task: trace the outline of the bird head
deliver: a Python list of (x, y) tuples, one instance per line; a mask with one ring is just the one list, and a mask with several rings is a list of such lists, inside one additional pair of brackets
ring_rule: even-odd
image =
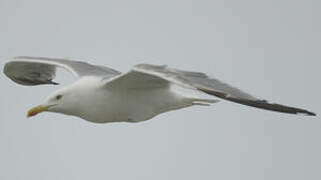
[(81, 117), (85, 114), (89, 108), (93, 108), (87, 104), (92, 104), (98, 101), (101, 101), (101, 96), (95, 96), (95, 94), (99, 94), (97, 90), (100, 86), (100, 79), (84, 78), (78, 80), (72, 84), (66, 86), (58, 90), (47, 97), (45, 101), (40, 105), (32, 108), (27, 112), (27, 117), (31, 117), (36, 115), (42, 112), (53, 112), (76, 116)]
[(57, 112), (64, 113), (64, 112), (67, 108), (69, 103), (70, 105), (70, 97), (69, 99), (70, 94), (64, 91), (60, 91), (62, 90), (58, 91), (49, 96), (45, 101), (45, 102), (40, 105), (37, 106), (30, 109), (27, 114), (27, 117), (31, 117), (36, 115), (42, 112), (48, 111), (49, 112)]

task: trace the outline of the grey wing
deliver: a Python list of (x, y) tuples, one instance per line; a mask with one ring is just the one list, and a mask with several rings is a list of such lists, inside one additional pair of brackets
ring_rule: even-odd
[(55, 78), (57, 66), (69, 71), (76, 77), (89, 76), (100, 76), (105, 78), (109, 78), (120, 74), (120, 72), (107, 67), (88, 64), (89, 63), (84, 62), (62, 59), (47, 58), (41, 57), (32, 57), (22, 56), (13, 58), (10, 62), (6, 63), (3, 70), (4, 74), (8, 77), (15, 82), (19, 84), (33, 86), (31, 85), (54, 84), (58, 84), (52, 80)]
[[(168, 66), (158, 66), (146, 64), (141, 64), (135, 66), (131, 71), (118, 77), (106, 84), (112, 85), (123, 84), (123, 85), (127, 83), (131, 86), (146, 86), (147, 81), (144, 79), (157, 79), (156, 84), (165, 84), (164, 81), (177, 84), (187, 88), (194, 89), (227, 100), (237, 103), (258, 108), (274, 111), (294, 114), (315, 115), (315, 114), (306, 110), (298, 108), (286, 106), (280, 104), (270, 103), (268, 101), (256, 98), (251, 95), (236, 88), (220, 81), (214, 78), (209, 78), (206, 74), (197, 72), (184, 71), (166, 67)], [(116, 82), (118, 81), (124, 81), (122, 82)]]

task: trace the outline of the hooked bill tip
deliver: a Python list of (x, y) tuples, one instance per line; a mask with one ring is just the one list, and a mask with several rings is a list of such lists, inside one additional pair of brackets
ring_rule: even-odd
[(44, 106), (40, 105), (41, 106), (37, 106), (33, 108), (28, 111), (27, 116), (28, 118), (36, 115), (42, 112), (47, 110), (48, 108), (48, 106)]

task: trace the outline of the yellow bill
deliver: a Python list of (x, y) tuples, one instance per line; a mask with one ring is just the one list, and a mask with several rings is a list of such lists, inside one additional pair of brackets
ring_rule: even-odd
[(27, 118), (28, 116), (28, 118), (36, 115), (44, 111), (48, 110), (48, 106), (39, 105), (39, 106), (34, 107), (28, 111)]

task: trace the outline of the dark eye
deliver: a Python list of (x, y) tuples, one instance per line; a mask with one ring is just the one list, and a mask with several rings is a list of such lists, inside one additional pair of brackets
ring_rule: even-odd
[(58, 100), (60, 100), (62, 97), (62, 95), (57, 95), (56, 98)]

